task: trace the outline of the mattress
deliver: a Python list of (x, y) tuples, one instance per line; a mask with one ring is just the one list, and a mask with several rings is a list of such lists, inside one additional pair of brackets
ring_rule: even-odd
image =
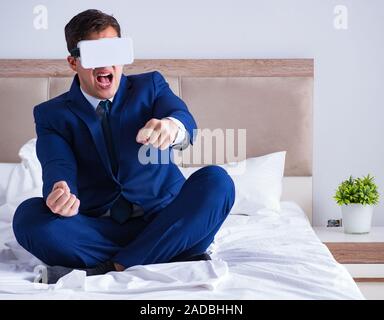
[(192, 299), (364, 299), (358, 288), (345, 268), (336, 262), (326, 247), (316, 236), (305, 214), (295, 202), (283, 201), (281, 205), (282, 209), (280, 213), (265, 209), (260, 209), (251, 215), (229, 215), (209, 249), (212, 257), (212, 261), (180, 262), (131, 267), (123, 272), (111, 272), (105, 275), (86, 277), (84, 271), (74, 271), (62, 278), (54, 285), (35, 283), (34, 280), (41, 269), (41, 263), (17, 244), (12, 232), (10, 221), (0, 221), (0, 299)]

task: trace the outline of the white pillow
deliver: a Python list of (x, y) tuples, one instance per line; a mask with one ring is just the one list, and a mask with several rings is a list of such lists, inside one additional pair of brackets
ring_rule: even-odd
[(11, 222), (15, 211), (19, 204), (25, 200), (32, 197), (42, 197), (42, 187), (41, 166), (36, 155), (35, 147), (36, 143), (36, 139), (32, 139), (23, 145), (19, 151), (20, 163), (15, 164), (9, 175), (8, 180), (6, 183), (4, 203), (0, 205), (0, 220), (2, 221)]
[[(240, 162), (222, 165), (219, 165), (225, 169), (234, 181), (236, 192), (235, 202), (230, 213), (235, 214), (244, 214), (251, 215), (256, 213), (260, 209), (265, 208), (280, 212), (280, 202), (282, 191), (282, 182), (284, 173), (285, 159), (286, 151), (281, 151), (258, 157), (250, 158)], [(186, 168), (179, 167), (184, 176), (187, 178), (194, 172), (202, 167)]]
[[(250, 158), (240, 162), (221, 165), (229, 174), (234, 181), (236, 192), (235, 204), (230, 212), (234, 214), (254, 214), (260, 209), (265, 208), (280, 212), (280, 201), (282, 190), (282, 182), (284, 171), (285, 159), (286, 151), (281, 151), (258, 157)], [(25, 199), (35, 196), (41, 196), (42, 185), (41, 172), (41, 167), (36, 155), (35, 144), (36, 146), (36, 139), (31, 139), (20, 149), (19, 154), (22, 161), (13, 171), (9, 180), (6, 196), (6, 203), (14, 208)], [(178, 167), (186, 178), (202, 167), (187, 168)], [(1, 210), (4, 212), (0, 216), (0, 220), (11, 220), (11, 214), (3, 214), (6, 210)]]

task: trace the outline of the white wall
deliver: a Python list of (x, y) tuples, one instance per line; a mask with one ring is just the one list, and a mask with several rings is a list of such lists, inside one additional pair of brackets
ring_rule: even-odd
[[(115, 15), (121, 23), (124, 33), (132, 36), (135, 42), (135, 58), (315, 58), (314, 155), (314, 224), (325, 225), (327, 218), (340, 217), (340, 211), (331, 198), (339, 182), (350, 175), (361, 175), (369, 173), (375, 175), (384, 199), (384, 86), (384, 1), (380, 0), (223, 0), (192, 0), (188, 1), (170, 0), (72, 1), (14, 0), (10, 2), (1, 1), (0, 7), (2, 16), (0, 20), (0, 58), (64, 58), (66, 54), (63, 28), (67, 21), (75, 14), (85, 9), (96, 8)], [(347, 5), (349, 16), (349, 30), (336, 30), (333, 25), (334, 5)], [(48, 30), (36, 30), (33, 25), (33, 6), (44, 4), (48, 9)], [(374, 224), (384, 226), (383, 203), (375, 211)]]

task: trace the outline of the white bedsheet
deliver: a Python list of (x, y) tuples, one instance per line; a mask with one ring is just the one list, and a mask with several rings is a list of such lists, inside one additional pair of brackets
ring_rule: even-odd
[(363, 299), (362, 295), (346, 269), (335, 261), (328, 250), (315, 235), (303, 211), (294, 202), (281, 202), (282, 212), (278, 214), (266, 209), (259, 210), (254, 216), (230, 215), (217, 235), (211, 248), (213, 261), (183, 262), (132, 267), (123, 272), (112, 272), (106, 275), (88, 277), (81, 271), (75, 271), (62, 278), (56, 285), (33, 284), (36, 273), (32, 271), (39, 261), (21, 248), (14, 239), (9, 221), (0, 220), (0, 299), (7, 299)]

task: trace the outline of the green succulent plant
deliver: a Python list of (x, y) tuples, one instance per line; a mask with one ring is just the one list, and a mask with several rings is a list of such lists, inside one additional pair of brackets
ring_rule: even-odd
[(368, 175), (361, 178), (353, 178), (351, 175), (349, 179), (344, 181), (339, 185), (333, 198), (335, 199), (338, 205), (346, 205), (354, 203), (365, 205), (376, 205), (379, 201), (379, 194), (377, 190), (377, 186), (374, 182), (374, 177)]

